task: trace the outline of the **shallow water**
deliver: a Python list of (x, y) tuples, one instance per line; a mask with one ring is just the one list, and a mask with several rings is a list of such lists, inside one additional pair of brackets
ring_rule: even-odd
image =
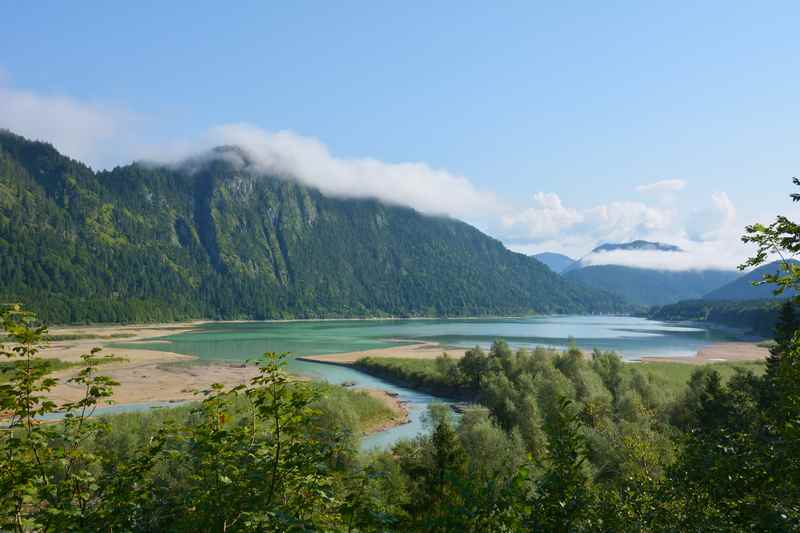
[[(256, 358), (266, 351), (289, 352), (294, 356), (340, 353), (396, 346), (421, 341), (438, 342), (445, 346), (468, 347), (478, 345), (486, 348), (497, 338), (505, 339), (514, 347), (530, 347), (539, 346), (564, 347), (573, 341), (582, 349), (616, 350), (624, 359), (637, 359), (644, 356), (692, 356), (700, 349), (714, 342), (733, 340), (735, 334), (698, 325), (679, 325), (631, 317), (587, 316), (547, 316), (543, 317), (485, 319), (373, 320), (219, 323), (204, 324), (196, 329), (159, 339), (151, 343), (115, 343), (116, 346), (167, 351), (196, 356), (202, 360), (218, 360), (239, 361)], [(360, 387), (378, 388), (397, 393), (400, 400), (407, 402), (411, 423), (364, 438), (363, 448), (385, 448), (400, 439), (417, 435), (424, 429), (423, 416), (428, 404), (438, 400), (431, 396), (399, 387), (349, 368), (303, 361), (291, 357), (287, 367), (289, 371), (337, 384), (349, 381)]]

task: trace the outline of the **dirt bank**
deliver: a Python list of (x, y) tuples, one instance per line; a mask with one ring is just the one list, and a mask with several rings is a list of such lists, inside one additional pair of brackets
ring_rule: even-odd
[(718, 342), (710, 345), (698, 351), (696, 355), (691, 357), (642, 357), (641, 361), (646, 362), (650, 361), (657, 362), (676, 362), (690, 364), (702, 364), (718, 362), (757, 361), (766, 359), (769, 355), (769, 350), (753, 342)]

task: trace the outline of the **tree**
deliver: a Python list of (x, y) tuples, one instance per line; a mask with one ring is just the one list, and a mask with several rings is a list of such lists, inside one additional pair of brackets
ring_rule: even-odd
[[(212, 530), (216, 531), (335, 530), (341, 527), (346, 503), (340, 499), (340, 477), (334, 466), (344, 441), (336, 437), (321, 443), (313, 429), (316, 412), (311, 405), (318, 396), (310, 384), (293, 382), (282, 370), (284, 355), (267, 354), (259, 364), (259, 374), (247, 385), (228, 390), (216, 383), (188, 418), (162, 425), (146, 442), (120, 453), (102, 446), (112, 428), (110, 421), (92, 417), (100, 401), (111, 401), (115, 381), (97, 374), (98, 349), (81, 357), (86, 366), (68, 381), (84, 389), (82, 399), (58, 406), (46, 397), (58, 380), (50, 376), (51, 366), (39, 354), (46, 330), (33, 315), (16, 306), (0, 312), (0, 326), (9, 342), (0, 348), (0, 355), (12, 360), (1, 367), (6, 381), (0, 381), (0, 498), (0, 529), (18, 531), (163, 531)], [(42, 424), (42, 416), (61, 414), (60, 422)]]
[[(671, 471), (663, 500), (667, 503), (663, 524), (684, 528), (734, 530), (783, 531), (794, 530), (800, 522), (800, 338), (791, 302), (782, 308), (776, 332), (777, 347), (772, 354), (767, 373), (762, 379), (748, 372), (739, 372), (725, 386), (715, 371), (704, 375), (700, 394), (694, 398), (694, 406), (687, 417), (690, 427), (681, 456)], [(786, 259), (800, 252), (800, 226), (780, 215), (771, 225), (754, 224), (748, 227), (743, 242), (757, 244), (757, 252), (740, 267), (756, 267), (766, 262), (771, 254), (778, 255), (782, 261), (782, 272), (765, 276), (759, 283), (775, 283), (777, 293), (800, 287), (800, 268)], [(793, 201), (800, 201), (800, 195), (792, 194)], [(794, 184), (800, 186), (800, 180), (794, 178)]]
[[(0, 312), (0, 326), (10, 341), (10, 348), (0, 346), (0, 355), (12, 360), (10, 365), (2, 369), (8, 380), (0, 386), (0, 415), (8, 424), (0, 430), (0, 528), (18, 531), (60, 528), (67, 530), (89, 530), (108, 510), (111, 499), (105, 499), (98, 470), (102, 467), (102, 458), (86, 449), (84, 443), (104, 429), (104, 424), (91, 418), (99, 402), (110, 397), (116, 383), (108, 377), (96, 375), (98, 348), (80, 357), (87, 366), (69, 381), (83, 388), (84, 394), (80, 400), (59, 406), (46, 397), (58, 380), (50, 376), (51, 366), (39, 354), (47, 328), (39, 324), (34, 315), (15, 305)], [(42, 417), (58, 412), (64, 416), (61, 425), (42, 424)]]
[[(766, 263), (771, 255), (777, 255), (781, 261), (782, 273), (768, 274), (756, 284), (775, 284), (775, 294), (782, 294), (786, 289), (800, 289), (800, 265), (787, 261), (790, 257), (800, 253), (800, 225), (783, 216), (778, 216), (775, 221), (768, 225), (758, 223), (745, 227), (746, 234), (742, 237), (742, 242), (755, 244), (757, 248), (753, 256), (748, 259), (738, 268), (742, 269), (759, 266)], [(800, 202), (800, 193), (792, 193), (791, 197), (794, 202)], [(796, 177), (792, 180), (796, 186), (800, 186), (800, 180)]]
[(459, 361), (458, 365), (467, 380), (474, 394), (480, 391), (481, 381), (482, 377), (488, 369), (489, 361), (485, 353), (477, 346), (474, 348), (466, 351), (464, 357)]
[(538, 531), (574, 531), (586, 528), (591, 517), (593, 501), (585, 471), (585, 442), (580, 433), (580, 420), (570, 400), (561, 398), (559, 408), (545, 419), (545, 429), (549, 438), (549, 443), (546, 456), (541, 459), (544, 469), (544, 473), (537, 483), (529, 524), (532, 529)]
[(791, 300), (787, 300), (782, 304), (775, 328), (775, 345), (770, 350), (770, 355), (767, 359), (767, 378), (769, 382), (775, 377), (778, 372), (781, 354), (789, 348), (797, 331), (800, 327), (797, 317), (794, 310), (794, 306)]

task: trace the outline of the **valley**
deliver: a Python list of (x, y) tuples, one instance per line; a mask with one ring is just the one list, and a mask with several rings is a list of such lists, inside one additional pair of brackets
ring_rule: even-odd
[(27, 533), (528, 533), (719, 533), (800, 531), (800, 180), (797, 176), (799, 3), (402, 2), (173, 2), (7, 2), (0, 13), (0, 276), (0, 532)]

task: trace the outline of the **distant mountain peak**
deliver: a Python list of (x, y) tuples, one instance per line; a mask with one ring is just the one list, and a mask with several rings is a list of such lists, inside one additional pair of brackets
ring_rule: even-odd
[[(167, 164), (167, 166), (191, 173), (207, 170), (215, 165), (220, 165), (235, 172), (251, 170), (256, 168), (256, 163), (249, 152), (242, 147), (235, 145), (220, 145), (198, 154), (190, 156), (185, 159), (174, 164)], [(155, 166), (162, 166), (156, 162)]]
[(243, 159), (243, 160), (250, 161), (250, 157), (247, 151), (241, 147), (237, 145), (221, 145), (210, 149), (213, 154), (222, 156), (225, 155), (234, 155)]
[(575, 260), (563, 254), (548, 252), (543, 252), (532, 256), (534, 258), (544, 264), (556, 273), (560, 273), (576, 261)]
[(679, 252), (683, 251), (681, 248), (675, 245), (665, 243), (641, 240), (634, 240), (634, 241), (623, 243), (605, 243), (593, 249), (591, 253), (601, 253), (621, 250), (624, 251), (650, 251)]

